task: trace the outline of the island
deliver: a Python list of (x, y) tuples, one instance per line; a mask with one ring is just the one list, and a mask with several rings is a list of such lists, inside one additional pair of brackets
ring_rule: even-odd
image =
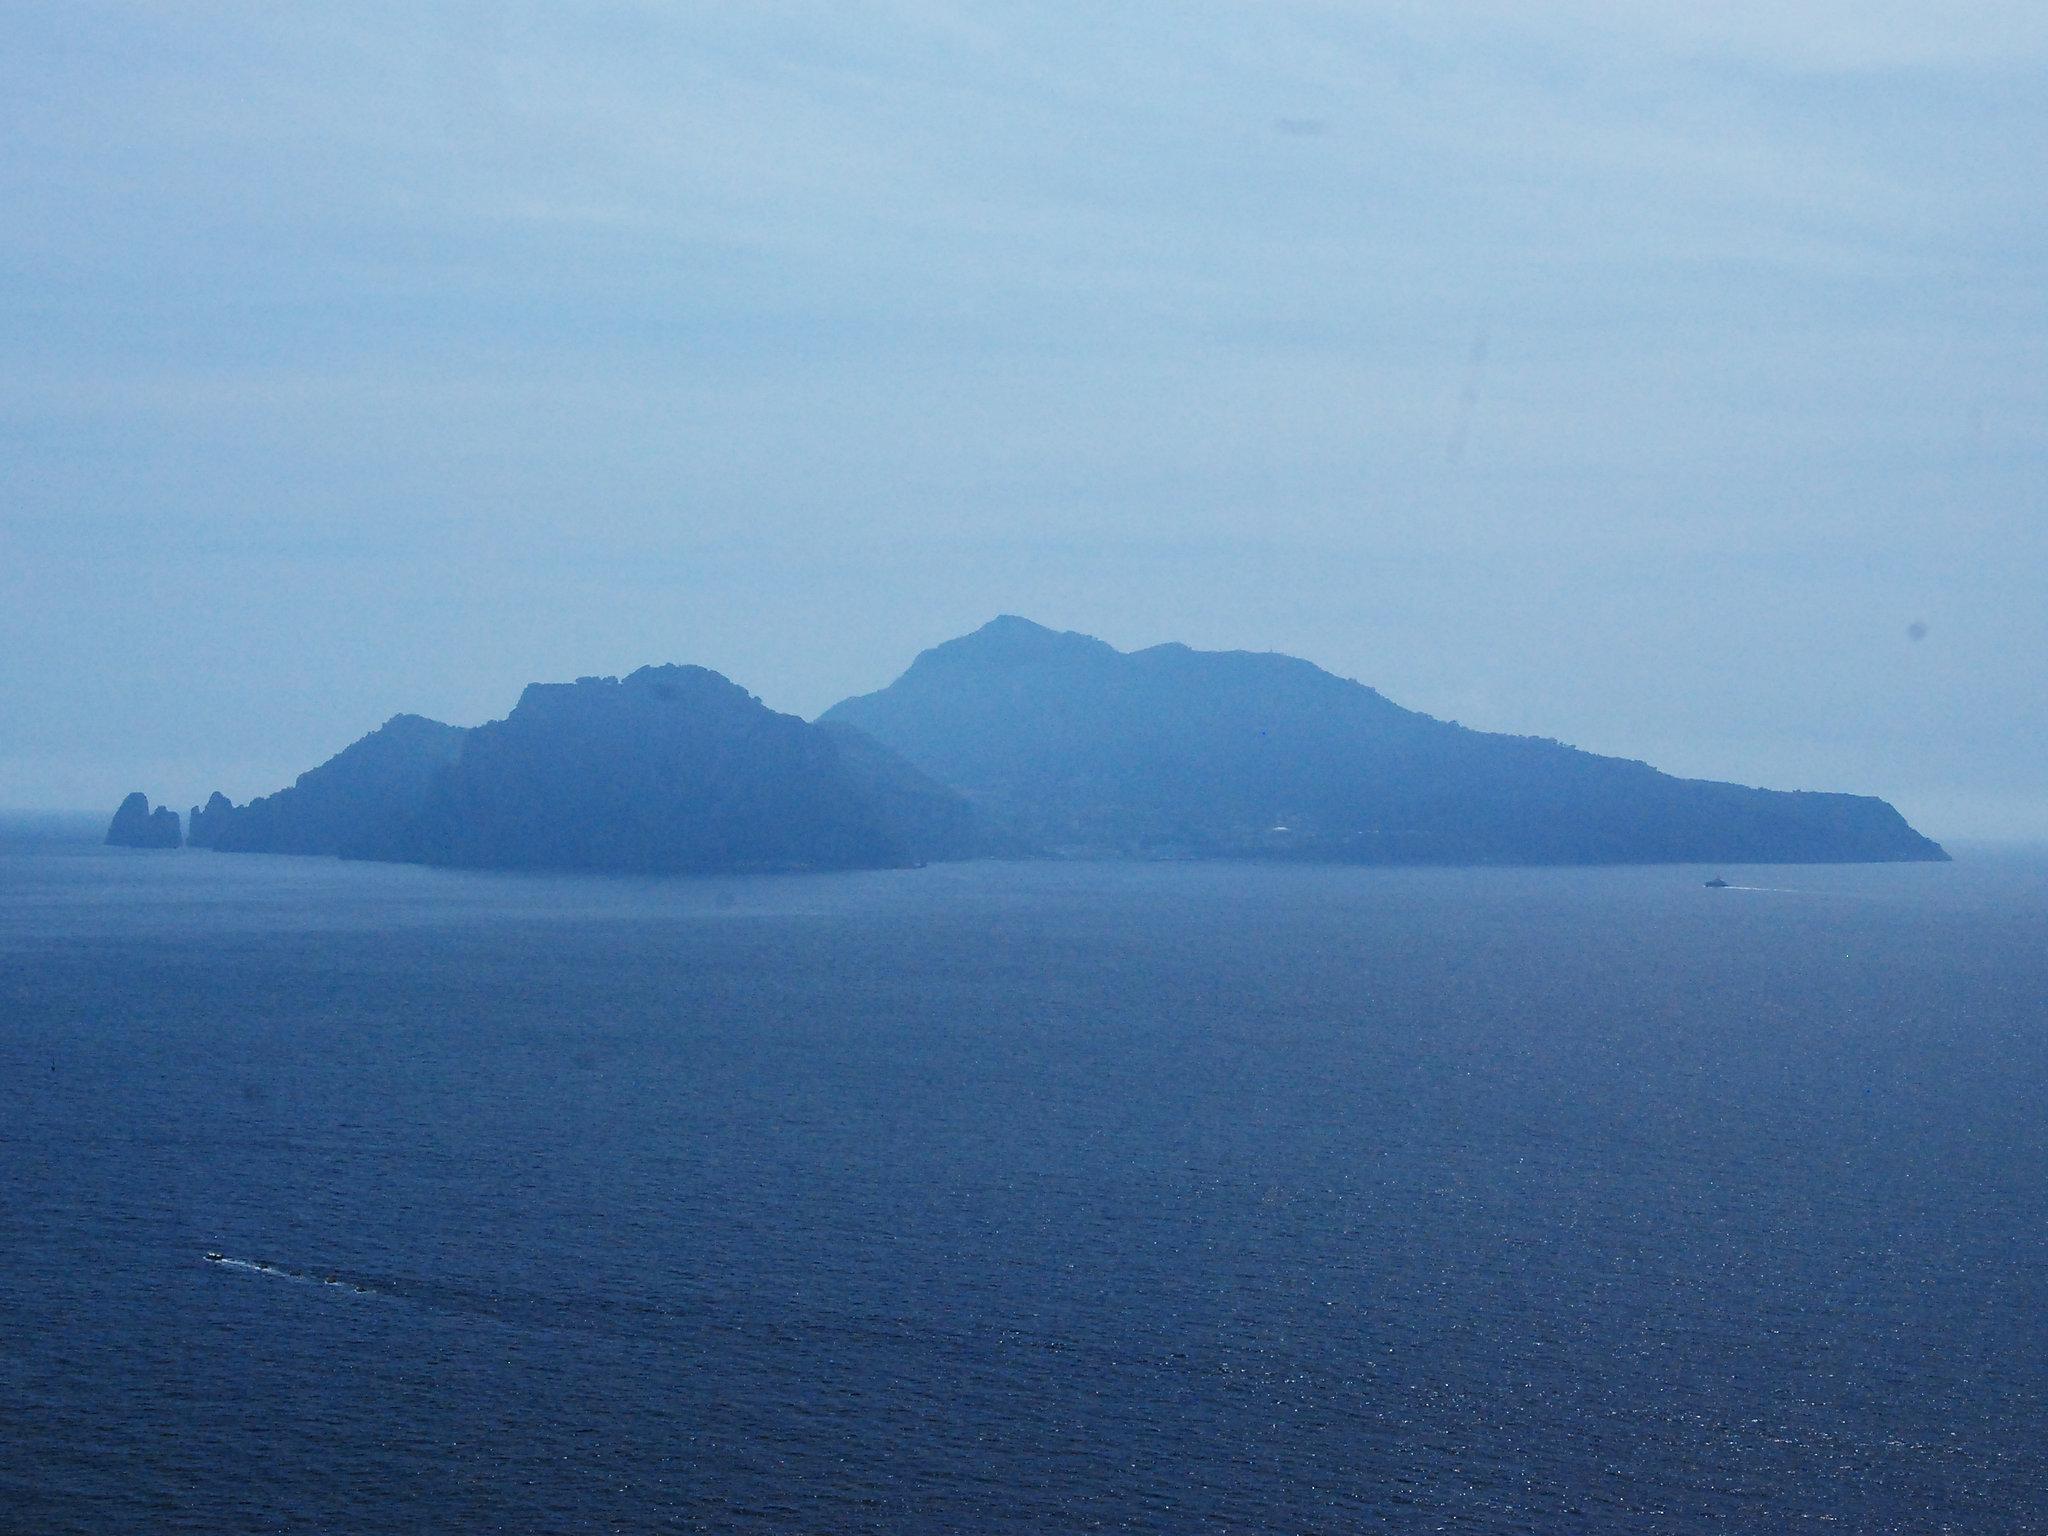
[(126, 795), (112, 818), (105, 840), (107, 846), (143, 849), (177, 849), (182, 843), (180, 820), (177, 813), (166, 806), (153, 809), (147, 795), (139, 791)]
[[(1290, 656), (1160, 645), (1126, 654), (1098, 639), (1005, 616), (923, 653), (889, 686), (836, 704), (813, 723), (775, 710), (719, 673), (687, 664), (528, 686), (506, 718), (467, 728), (401, 713), (279, 791), (238, 806), (218, 791), (190, 813), (190, 844), (225, 852), (318, 854), (464, 868), (666, 873), (883, 868), (988, 856), (1287, 859), (1366, 864), (1757, 863), (1940, 860), (1948, 856), (1881, 798), (1785, 791), (1670, 776), (1638, 761), (1599, 756), (1547, 739), (1480, 732), (1396, 705), (1374, 689)], [(167, 837), (176, 846), (177, 817), (136, 795), (124, 804), (108, 840)]]

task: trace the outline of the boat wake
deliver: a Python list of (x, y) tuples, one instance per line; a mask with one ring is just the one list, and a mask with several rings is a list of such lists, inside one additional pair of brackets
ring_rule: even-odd
[(308, 1273), (265, 1261), (229, 1257), (219, 1252), (209, 1251), (204, 1256), (206, 1262), (217, 1267), (259, 1274), (304, 1284), (335, 1288), (359, 1295), (379, 1295), (376, 1288), (364, 1285), (332, 1272), (321, 1274)]

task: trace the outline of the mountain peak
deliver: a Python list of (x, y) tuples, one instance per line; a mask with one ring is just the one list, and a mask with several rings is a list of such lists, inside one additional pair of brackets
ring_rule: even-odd
[(973, 635), (990, 636), (1016, 635), (1021, 636), (1050, 637), (1063, 633), (1019, 615), (1005, 613), (994, 617), (975, 631)]
[(1880, 800), (1791, 794), (1670, 778), (1634, 762), (1602, 758), (1551, 742), (1476, 733), (1400, 707), (1369, 688), (1282, 653), (1197, 651), (1173, 642), (1126, 654), (1100, 641), (1007, 615), (924, 653), (888, 688), (838, 703), (823, 718), (861, 728), (929, 775), (991, 810), (1027, 844), (1099, 854), (1270, 856), (1376, 863), (1564, 863), (1914, 859), (1944, 857)]
[(913, 667), (922, 664), (960, 664), (981, 668), (1108, 659), (1122, 654), (1100, 639), (1070, 631), (1057, 631), (1020, 616), (1005, 614), (990, 620), (975, 631), (925, 651), (913, 662)]
[[(642, 873), (780, 868), (883, 867), (1013, 845), (987, 836), (973, 807), (856, 730), (828, 731), (774, 711), (724, 675), (696, 665), (654, 665), (626, 674), (528, 685), (507, 717), (465, 730), (402, 714), (279, 792), (237, 808), (220, 795), (193, 813), (197, 844), (227, 851), (316, 853), (474, 868), (622, 870)], [(122, 809), (129, 822), (149, 809), (139, 794)], [(177, 818), (168, 811), (168, 842), (176, 846)]]

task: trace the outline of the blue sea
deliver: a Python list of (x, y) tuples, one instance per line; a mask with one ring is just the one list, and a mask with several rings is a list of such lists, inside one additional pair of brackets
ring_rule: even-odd
[(10, 1533), (923, 1532), (2018, 1532), (2048, 1530), (2048, 855), (1968, 850), (1952, 865), (1753, 869), (1385, 870), (1219, 864), (989, 863), (822, 877), (658, 881), (492, 876), (281, 857), (129, 852), (18, 838), (0, 857), (0, 1529)]

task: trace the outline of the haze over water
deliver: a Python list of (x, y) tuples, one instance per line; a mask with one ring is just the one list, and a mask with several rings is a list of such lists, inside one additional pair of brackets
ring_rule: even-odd
[(257, 856), (43, 849), (0, 855), (0, 1527), (25, 1530), (1406, 1531), (2024, 1531), (2048, 1524), (2048, 1038), (2048, 857), (1960, 850), (1957, 864), (1748, 870), (1377, 870), (1231, 865), (980, 864), (820, 878), (648, 881), (501, 877)]

